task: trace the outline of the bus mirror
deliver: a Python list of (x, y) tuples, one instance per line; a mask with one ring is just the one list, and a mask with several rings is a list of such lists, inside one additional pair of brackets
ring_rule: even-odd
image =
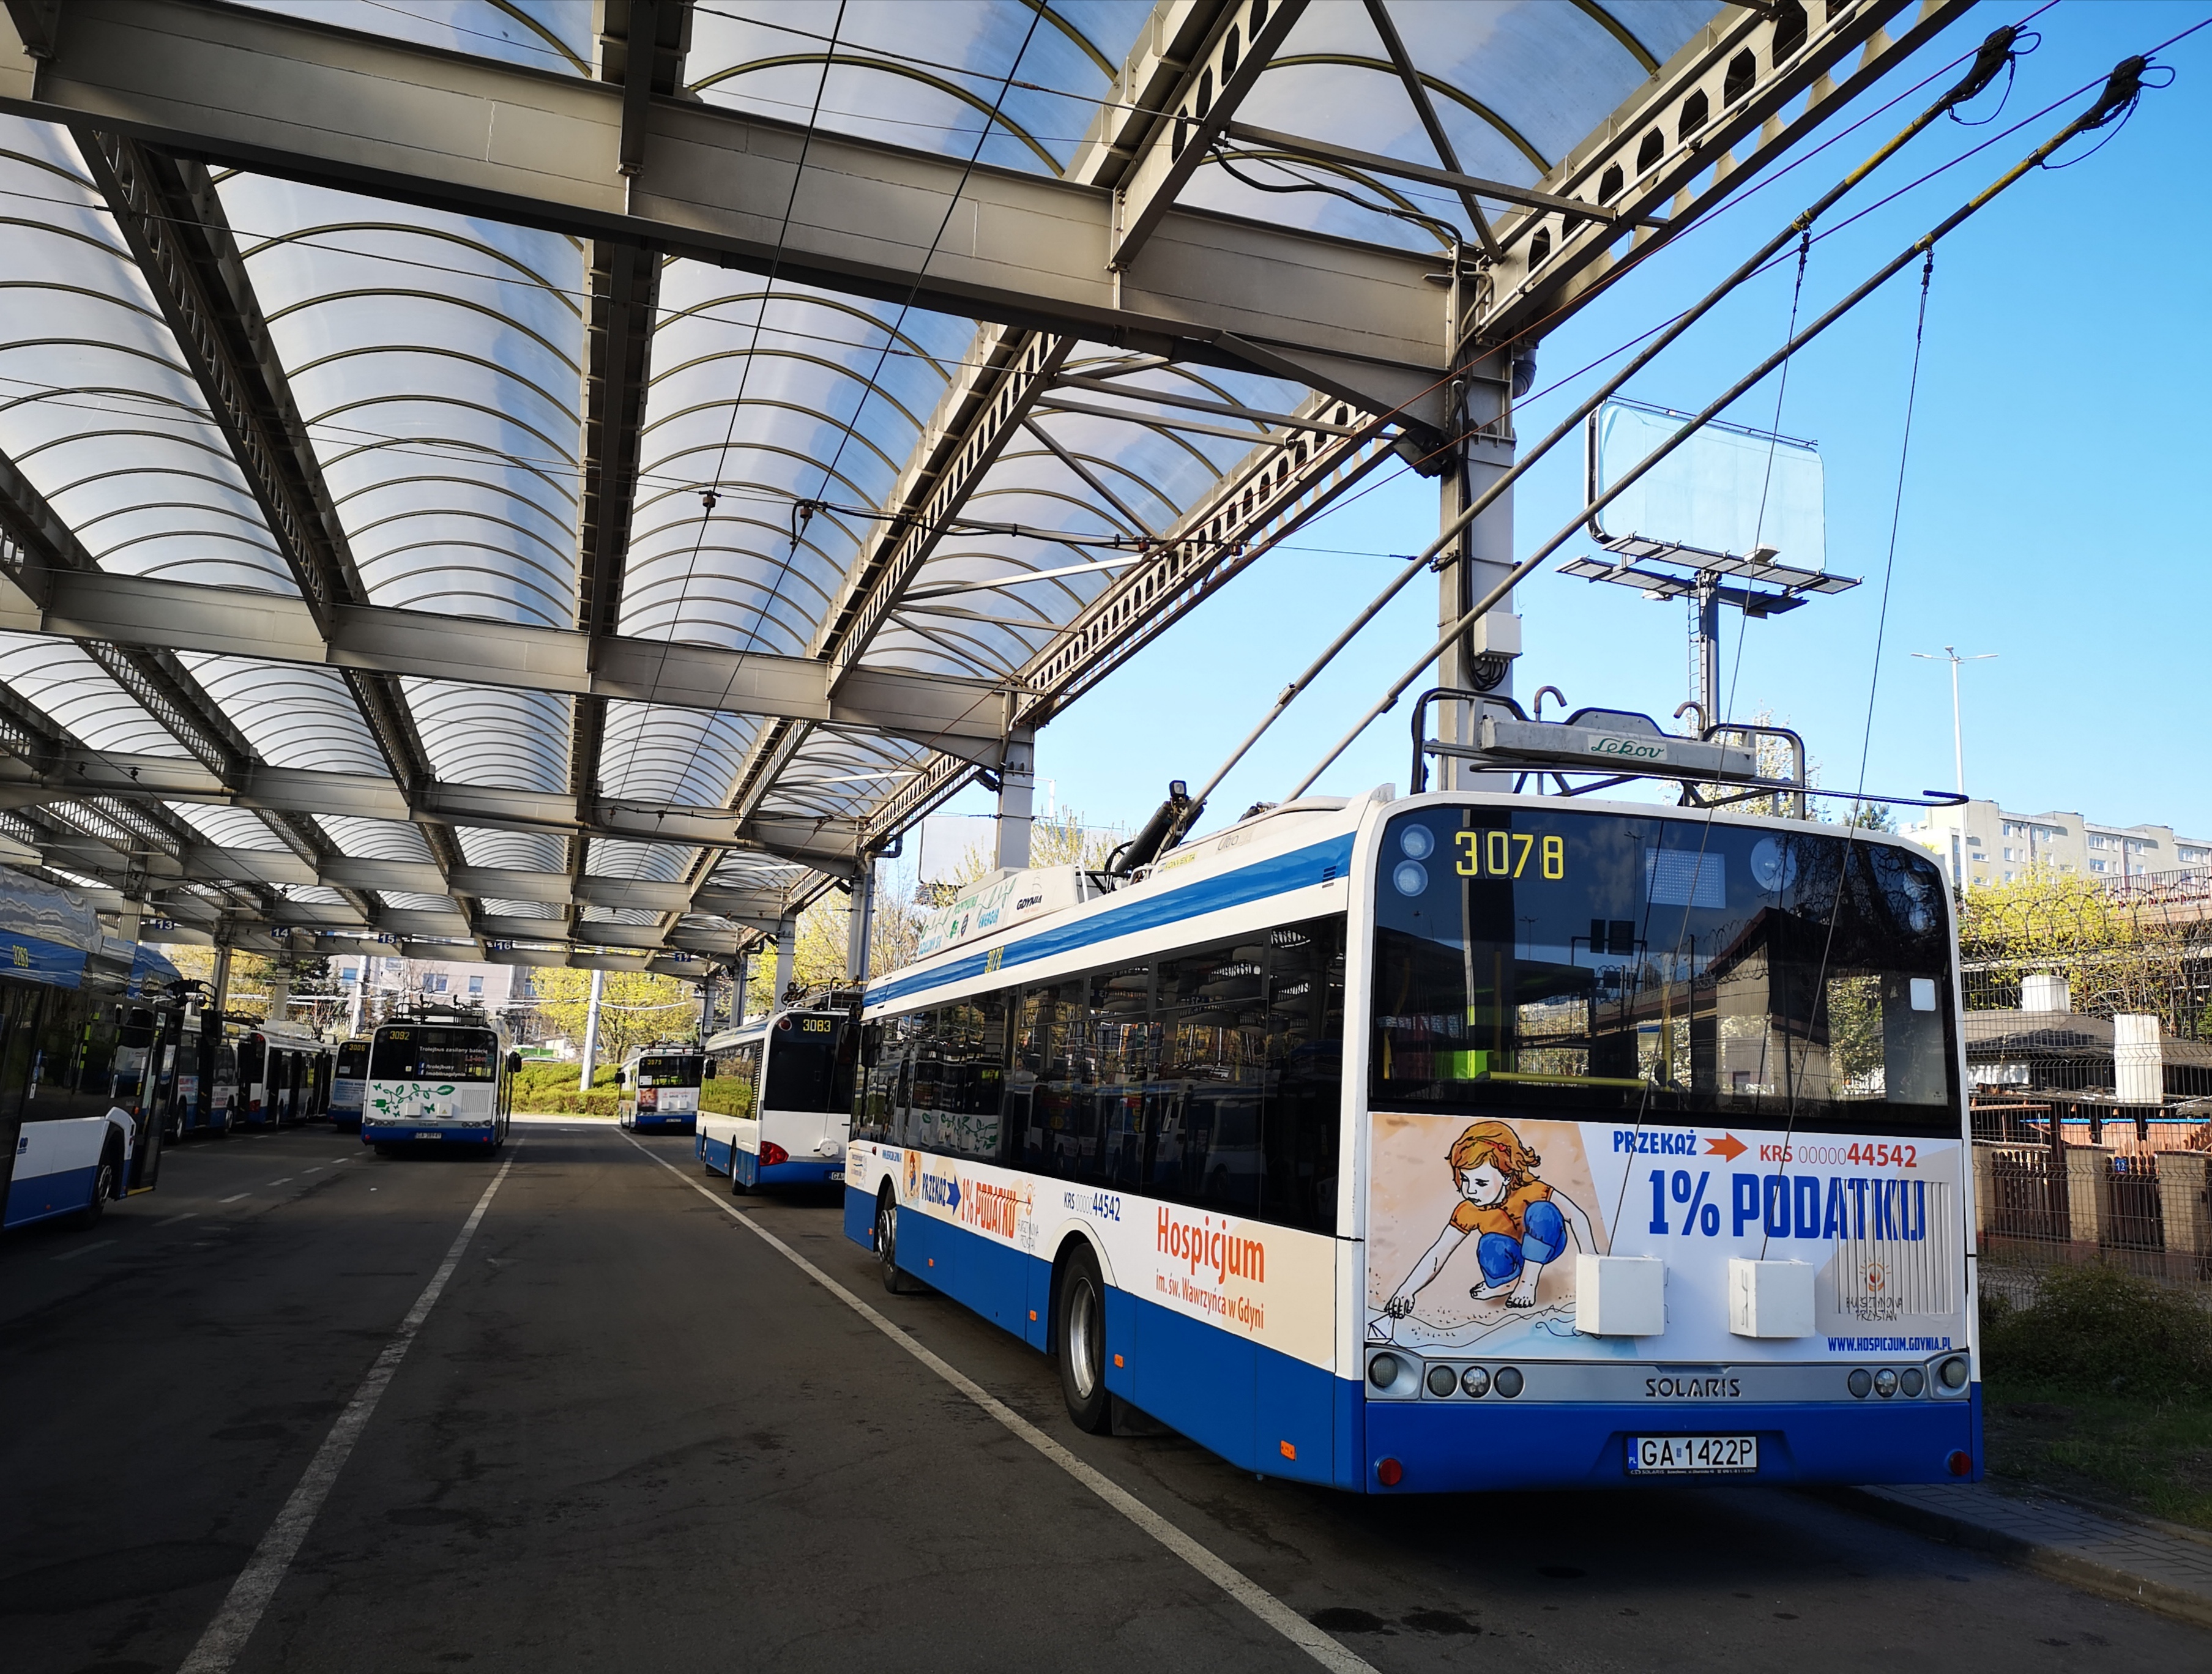
[(509, 1052), (507, 1059), (507, 1070), (509, 1074), (518, 1074), (523, 1066), (522, 1054), (517, 1050)]
[(616, 1086), (620, 1087), (625, 1084), (625, 1076), (622, 1071), (618, 1070), (614, 1074), (613, 1082)]

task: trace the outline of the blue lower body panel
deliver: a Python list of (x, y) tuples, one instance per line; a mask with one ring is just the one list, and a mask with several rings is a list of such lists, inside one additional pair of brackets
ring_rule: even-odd
[(843, 1231), (848, 1239), (872, 1252), (874, 1249), (875, 1199), (848, 1183), (844, 1197), (843, 1216)]
[(694, 1153), (706, 1167), (719, 1174), (728, 1174), (732, 1172), (734, 1145), (731, 1140), (716, 1138), (708, 1134), (701, 1133), (696, 1136)]
[(833, 1159), (792, 1159), (781, 1163), (762, 1167), (757, 1153), (732, 1146), (732, 1178), (738, 1184), (749, 1186), (821, 1185), (831, 1183), (832, 1174), (841, 1175), (845, 1166), (842, 1154)]
[(94, 1167), (60, 1171), (14, 1181), (8, 1191), (4, 1216), (0, 1216), (0, 1226), (12, 1228), (82, 1210), (91, 1204), (97, 1171)]
[(639, 1132), (676, 1133), (692, 1133), (695, 1130), (694, 1119), (690, 1115), (662, 1117), (641, 1113), (627, 1124)]
[[(1948, 1464), (1953, 1453), (1965, 1452), (1980, 1472), (1979, 1386), (1967, 1400), (1751, 1405), (1518, 1404), (1503, 1400), (1473, 1402), (1373, 1401), (1365, 1403), (1362, 1485), (1375, 1492), (1457, 1492), (1576, 1486), (1687, 1485), (1737, 1482), (1766, 1484), (1832, 1484), (1958, 1482)], [(1626, 1471), (1626, 1441), (1631, 1435), (1746, 1434), (1759, 1438), (1756, 1475), (1634, 1477)], [(1386, 1457), (1400, 1461), (1403, 1475), (1395, 1489), (1376, 1481), (1376, 1466)]]

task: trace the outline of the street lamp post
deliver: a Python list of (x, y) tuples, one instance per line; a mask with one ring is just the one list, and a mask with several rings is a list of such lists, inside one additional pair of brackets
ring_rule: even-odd
[(1966, 660), (1991, 660), (1999, 653), (1983, 653), (1962, 658), (1952, 646), (1946, 646), (1942, 654), (1915, 652), (1911, 655), (1923, 660), (1948, 661), (1950, 665), (1951, 692), (1953, 700), (1955, 787), (1960, 796), (1965, 794), (1959, 667)]

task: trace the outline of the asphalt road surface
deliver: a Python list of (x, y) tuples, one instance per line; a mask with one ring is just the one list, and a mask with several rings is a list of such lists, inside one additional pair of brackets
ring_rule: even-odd
[[(320, 1130), (199, 1143), (169, 1153), (160, 1191), (115, 1207), (93, 1232), (29, 1230), (0, 1240), (0, 1665), (13, 1674), (163, 1674), (183, 1666), (308, 1673), (902, 1669), (1311, 1671), (1346, 1653), (1380, 1671), (1504, 1665), (1546, 1670), (2138, 1670), (2212, 1667), (2211, 1635), (1907, 1535), (1802, 1494), (1740, 1489), (1375, 1500), (1251, 1478), (1170, 1434), (1089, 1437), (1066, 1422), (1053, 1368), (1014, 1339), (937, 1296), (887, 1297), (828, 1199), (734, 1199), (739, 1210), (1133, 1501), (1127, 1515), (699, 1191), (687, 1139), (633, 1143), (606, 1126), (518, 1122), (509, 1170), (394, 1371), (393, 1343), (501, 1164), (380, 1158)], [(1160, 1539), (1178, 1534), (1258, 1590), (1242, 1603)], [(1319, 1658), (1291, 1635), (1324, 1629)], [(385, 1380), (363, 1422), (363, 1380)]]

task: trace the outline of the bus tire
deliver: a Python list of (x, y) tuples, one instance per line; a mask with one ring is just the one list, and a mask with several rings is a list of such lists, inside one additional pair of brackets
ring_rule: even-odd
[(106, 1202), (115, 1192), (119, 1170), (118, 1148), (112, 1141), (103, 1150), (101, 1159), (96, 1169), (90, 1199), (79, 1214), (78, 1226), (88, 1230), (97, 1225), (104, 1214)]
[(878, 1196), (875, 1217), (874, 1240), (884, 1289), (892, 1295), (914, 1295), (922, 1288), (919, 1282), (896, 1265), (896, 1205), (887, 1186)]
[(1096, 1258), (1086, 1245), (1078, 1245), (1062, 1270), (1055, 1299), (1054, 1339), (1063, 1395), (1070, 1417), (1079, 1429), (1096, 1435), (1111, 1433), (1111, 1400), (1105, 1380), (1104, 1286)]

